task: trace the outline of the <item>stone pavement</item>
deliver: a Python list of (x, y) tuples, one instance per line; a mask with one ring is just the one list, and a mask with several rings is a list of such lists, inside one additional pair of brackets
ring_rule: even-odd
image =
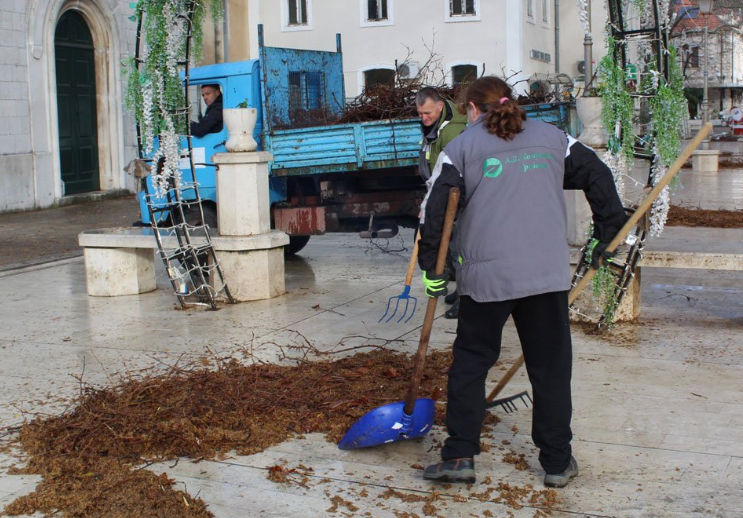
[(0, 271), (14, 269), (82, 255), (82, 250), (78, 245), (77, 236), (81, 231), (96, 228), (127, 226), (140, 219), (138, 205), (134, 194), (119, 198), (88, 202), (43, 210), (0, 214)]
[[(582, 472), (560, 494), (554, 517), (740, 517), (740, 489), (743, 485), (743, 375), (743, 272), (648, 268), (643, 271), (643, 312), (638, 322), (619, 325), (609, 336), (595, 336), (574, 328), (574, 451)], [(0, 273), (0, 286), (5, 294), (0, 304), (0, 430), (17, 424), (39, 412), (60, 412), (78, 389), (76, 374), (95, 384), (107, 384), (112, 373), (207, 356), (240, 356), (241, 348), (250, 347), (263, 359), (276, 359), (278, 345), (296, 344), (304, 336), (323, 351), (343, 341), (348, 346), (396, 339), (400, 350), (412, 353), (417, 346), (423, 315), (421, 309), (408, 324), (377, 324), (388, 298), (400, 293), (409, 253), (387, 253), (351, 234), (314, 237), (300, 256), (286, 262), (287, 294), (275, 299), (229, 306), (219, 311), (174, 311), (175, 301), (161, 269), (156, 292), (134, 297), (87, 298), (82, 260), (77, 258)], [(502, 420), (484, 441), (491, 448), (477, 459), (478, 482), (470, 487), (445, 487), (424, 482), (415, 466), (436, 460), (435, 444), (444, 438), (439, 428), (421, 440), (400, 442), (367, 450), (341, 451), (318, 435), (294, 439), (258, 454), (194, 463), (184, 459), (152, 466), (157, 473), (165, 471), (191, 494), (204, 499), (217, 517), (415, 516), (431, 510), (421, 498), (436, 494), (435, 515), (451, 517), (488, 516), (535, 517), (539, 510), (528, 501), (518, 507), (478, 495), (499, 483), (541, 489), (542, 475), (529, 434), (532, 413), (524, 408), (512, 414), (498, 413)], [(722, 170), (713, 176), (684, 171), (673, 203), (710, 208), (743, 208), (742, 170)], [(743, 231), (739, 230), (667, 228), (664, 240), (692, 239), (731, 252), (743, 252)], [(0, 507), (33, 489), (37, 477), (7, 475), (12, 459), (2, 455), (0, 462)], [(313, 468), (306, 485), (273, 483), (266, 478), (269, 465)], [(504, 332), (502, 360), (490, 376), (491, 387), (520, 353), (516, 332), (510, 324)], [(440, 305), (431, 338), (431, 349), (450, 348), (457, 323), (441, 317), (445, 308)], [(523, 369), (506, 388), (506, 394), (529, 388)], [(525, 454), (526, 470), (503, 460), (509, 454)], [(356, 506), (331, 511), (335, 496)], [(417, 275), (412, 294), (424, 301)], [(389, 493), (390, 488), (409, 498), (405, 501)], [(412, 231), (401, 234), (409, 246)], [(389, 247), (398, 249), (401, 243), (393, 239)]]

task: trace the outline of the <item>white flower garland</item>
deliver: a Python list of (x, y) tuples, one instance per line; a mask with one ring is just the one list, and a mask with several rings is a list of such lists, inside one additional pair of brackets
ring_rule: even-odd
[[(651, 208), (649, 236), (651, 239), (660, 236), (663, 232), (670, 208), (670, 186), (666, 186), (661, 192), (657, 199), (653, 203)], [(654, 160), (651, 170), (652, 172), (652, 182), (655, 186), (665, 175), (668, 168), (660, 164), (660, 160)], [(653, 152), (656, 157), (660, 154), (655, 146)]]
[(584, 31), (586, 35), (590, 33), (590, 21), (588, 17), (588, 4), (589, 0), (578, 0), (578, 5), (580, 21)]

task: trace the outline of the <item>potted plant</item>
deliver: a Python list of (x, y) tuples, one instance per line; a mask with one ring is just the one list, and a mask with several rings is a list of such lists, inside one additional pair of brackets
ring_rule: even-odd
[(257, 109), (248, 106), (248, 99), (246, 98), (234, 108), (223, 109), (223, 120), (229, 134), (229, 138), (225, 144), (226, 149), (230, 152), (249, 152), (257, 150), (257, 143), (253, 137), (254, 128), (257, 121)]
[(576, 110), (578, 118), (581, 123), (581, 132), (578, 139), (581, 143), (593, 148), (606, 148), (608, 143), (608, 135), (602, 123), (602, 98), (597, 93), (596, 89), (587, 89), (584, 94), (576, 98)]

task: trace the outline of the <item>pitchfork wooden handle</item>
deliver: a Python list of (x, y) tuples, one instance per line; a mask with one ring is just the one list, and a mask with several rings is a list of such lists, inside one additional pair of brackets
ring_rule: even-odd
[[(412, 415), (415, 404), (417, 392), (421, 381), (426, 357), (427, 349), (430, 338), (438, 297), (429, 298), (416, 357), (411, 383), (403, 411), (407, 415)], [(452, 188), (450, 191), (442, 234), (437, 259), (435, 272), (438, 276), (443, 273), (446, 262), (453, 225), (459, 203), (460, 192), (458, 188)]]
[(414, 246), (409, 264), (405, 281), (405, 286), (410, 286), (412, 282), (412, 278), (417, 261), (418, 253), (419, 233), (416, 228), (416, 233), (414, 237)]

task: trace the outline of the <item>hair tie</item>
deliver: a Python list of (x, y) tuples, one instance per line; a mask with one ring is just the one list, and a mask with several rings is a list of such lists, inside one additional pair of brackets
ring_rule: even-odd
[(501, 104), (499, 105), (504, 105), (506, 101), (511, 100), (507, 97), (502, 97), (499, 102)]

